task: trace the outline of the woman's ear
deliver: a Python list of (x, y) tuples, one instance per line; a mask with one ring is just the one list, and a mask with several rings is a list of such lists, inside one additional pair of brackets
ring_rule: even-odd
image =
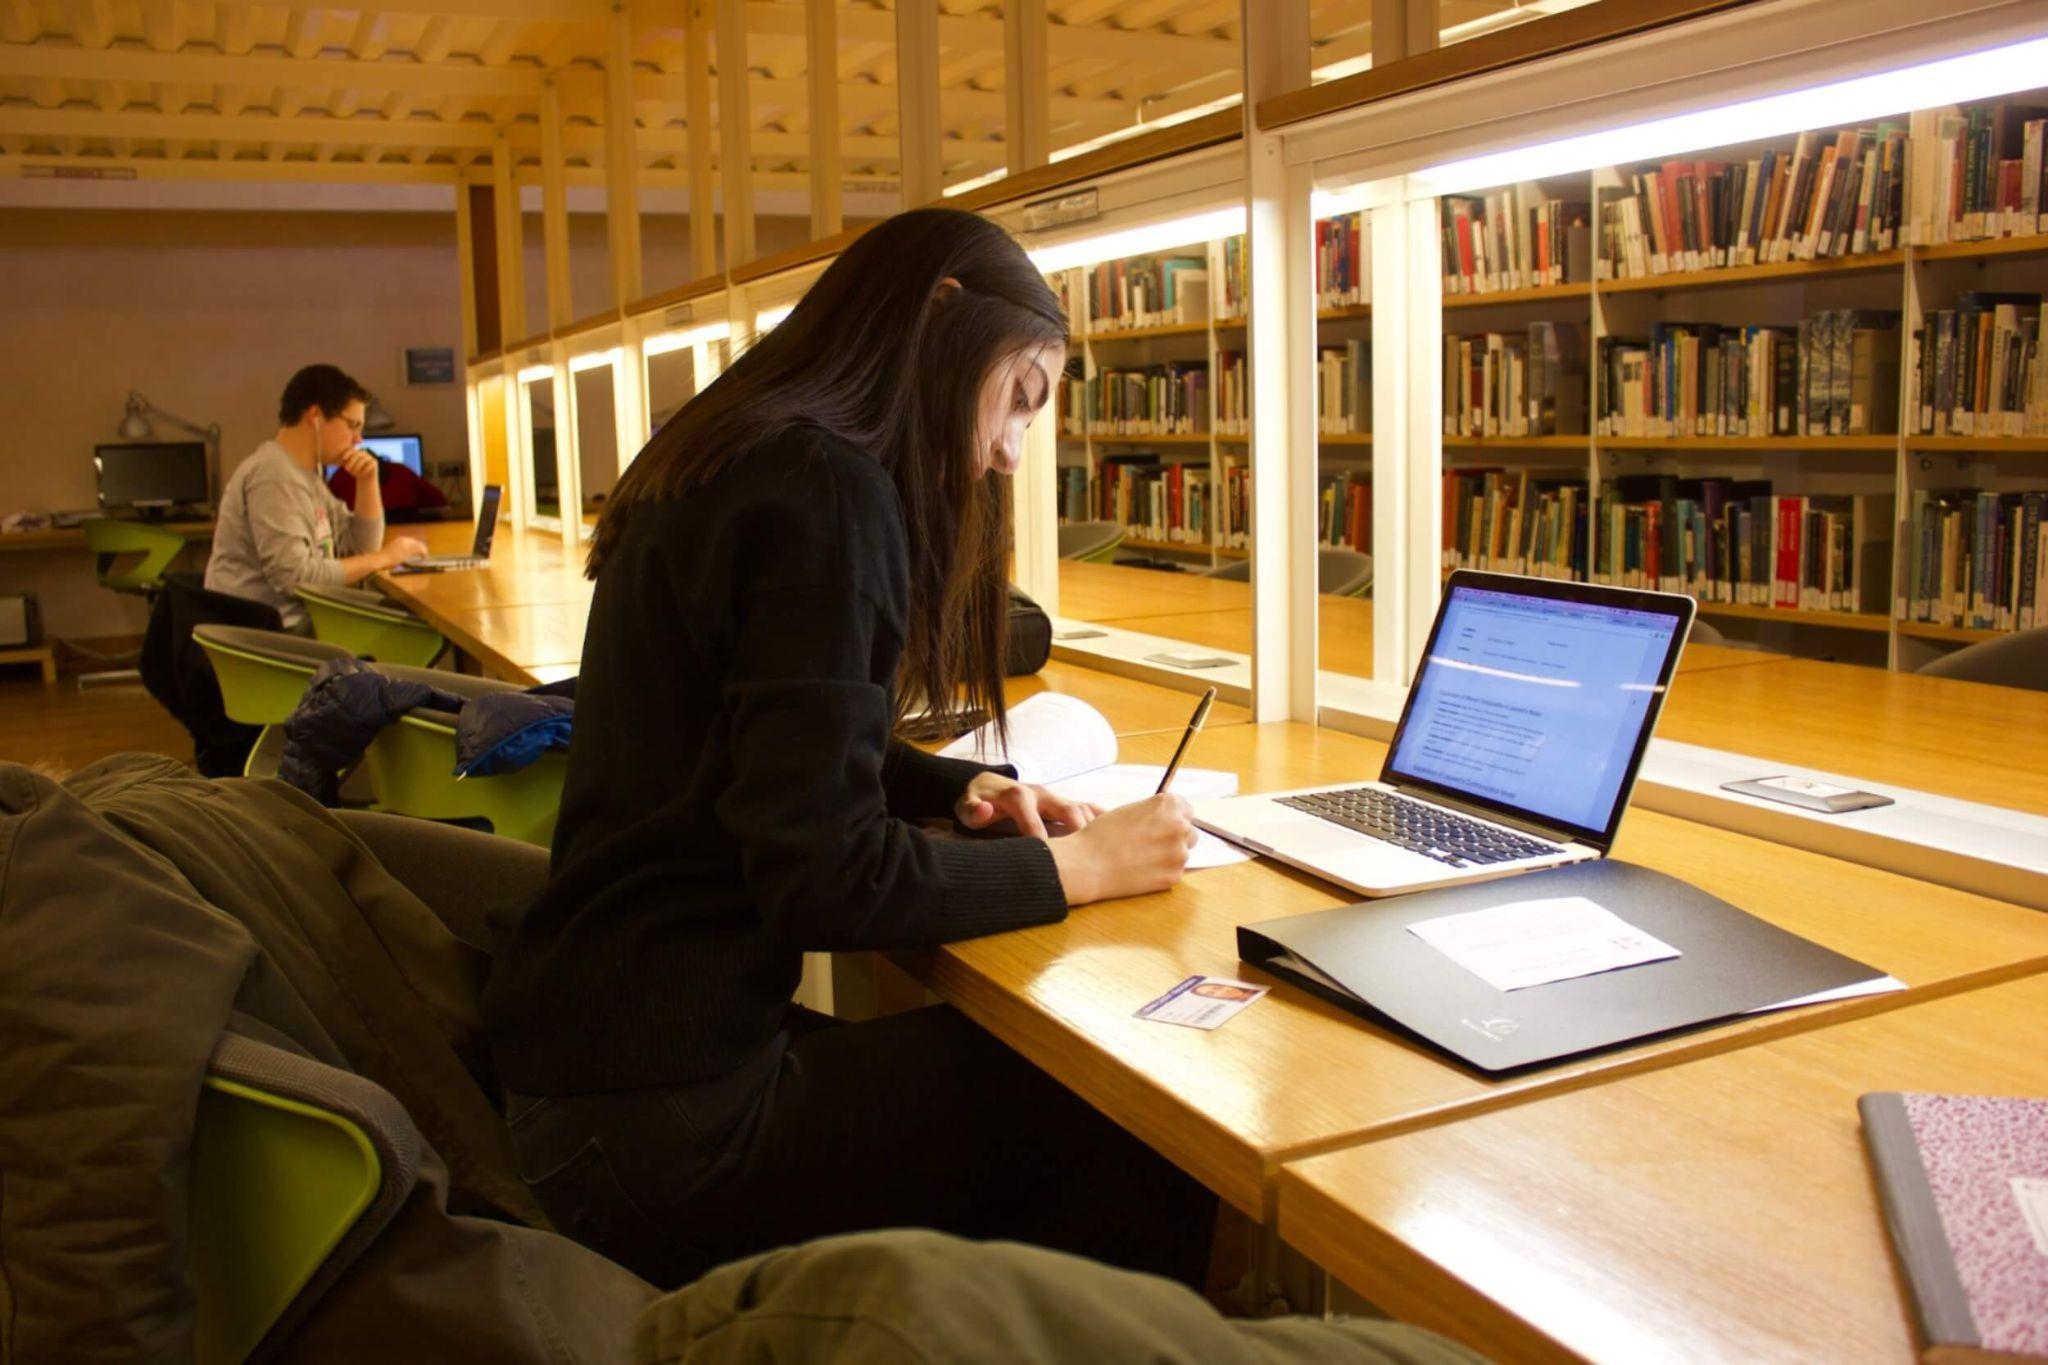
[(935, 290), (934, 297), (935, 301), (943, 301), (960, 292), (963, 287), (958, 279), (948, 275), (940, 281)]

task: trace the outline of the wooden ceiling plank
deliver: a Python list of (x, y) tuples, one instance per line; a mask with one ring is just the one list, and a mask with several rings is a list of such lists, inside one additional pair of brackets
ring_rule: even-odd
[(184, 24), (176, 0), (142, 0), (141, 8), (145, 40), (152, 49), (160, 53), (174, 53), (181, 49), (185, 41)]
[(413, 54), (416, 60), (425, 64), (434, 65), (445, 61), (449, 55), (454, 34), (454, 18), (445, 14), (437, 14), (429, 20), (414, 48)]
[(300, 60), (310, 59), (322, 50), (327, 11), (319, 8), (294, 8), (289, 11), (285, 30), (283, 47), (289, 56)]
[(98, 49), (108, 47), (113, 37), (110, 0), (66, 0), (66, 11), (74, 42), (83, 47)]
[(367, 10), (360, 13), (348, 45), (349, 54), (354, 60), (367, 63), (378, 63), (389, 49), (393, 19), (389, 14)]
[(253, 19), (252, 6), (244, 0), (229, 0), (217, 7), (216, 14), (216, 42), (221, 52), (232, 57), (246, 56), (253, 48)]

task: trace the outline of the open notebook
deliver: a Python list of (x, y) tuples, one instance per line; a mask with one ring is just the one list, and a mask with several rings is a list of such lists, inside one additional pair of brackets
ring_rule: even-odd
[[(1153, 796), (1164, 770), (1162, 765), (1119, 764), (1117, 737), (1107, 720), (1095, 708), (1069, 695), (1047, 692), (1032, 696), (1008, 711), (1009, 744), (1006, 752), (999, 743), (992, 723), (959, 738), (940, 751), (942, 755), (991, 764), (1007, 763), (1015, 767), (1021, 780), (1109, 810)], [(1177, 772), (1172, 791), (1190, 801), (1234, 796), (1238, 791), (1238, 776), (1233, 772), (1184, 766)], [(1191, 870), (1247, 861), (1251, 855), (1203, 831), (1186, 865)], [(1190, 752), (1199, 752), (1201, 741), (1198, 735)]]

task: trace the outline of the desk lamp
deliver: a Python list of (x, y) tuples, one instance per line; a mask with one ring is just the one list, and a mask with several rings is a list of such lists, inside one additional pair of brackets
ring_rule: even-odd
[(221, 435), (221, 428), (217, 422), (203, 426), (158, 407), (137, 391), (130, 390), (127, 395), (124, 415), (118, 427), (118, 434), (124, 439), (134, 441), (149, 439), (152, 434), (151, 417), (158, 418), (189, 434), (203, 438), (207, 451), (207, 476), (210, 501), (217, 502)]

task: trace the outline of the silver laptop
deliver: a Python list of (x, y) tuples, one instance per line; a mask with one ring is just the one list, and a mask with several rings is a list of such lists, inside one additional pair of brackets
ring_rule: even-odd
[(394, 569), (394, 573), (425, 573), (481, 568), (489, 561), (502, 494), (501, 485), (486, 485), (482, 495), (472, 551), (466, 555), (430, 555), (412, 559)]
[(1479, 881), (1604, 856), (1611, 847), (1693, 618), (1695, 603), (1687, 596), (1460, 570), (1449, 581), (1378, 781), (1195, 803), (1194, 822), (1205, 830), (1371, 897)]

